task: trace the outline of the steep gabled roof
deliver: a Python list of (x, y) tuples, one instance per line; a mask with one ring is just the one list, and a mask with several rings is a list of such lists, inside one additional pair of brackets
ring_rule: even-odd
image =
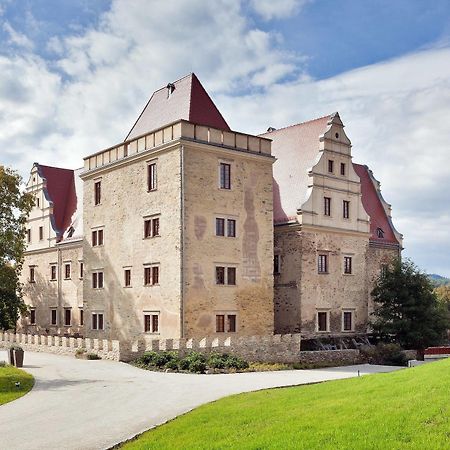
[[(361, 184), (362, 203), (367, 213), (370, 217), (370, 240), (374, 242), (393, 244), (401, 244), (401, 236), (395, 229), (391, 219), (386, 210), (388, 206), (381, 195), (378, 183), (374, 178), (372, 173), (367, 166), (353, 163), (354, 170), (360, 178)], [(381, 229), (383, 237), (378, 236), (377, 229)]]
[(230, 129), (220, 112), (203, 87), (195, 74), (192, 73), (154, 92), (142, 112), (125, 139), (128, 140), (182, 119), (198, 124), (229, 131)]
[(273, 166), (274, 186), (274, 222), (282, 223), (296, 218), (297, 211), (306, 199), (309, 180), (308, 173), (315, 164), (319, 155), (319, 139), (326, 131), (334, 115), (328, 115), (323, 117), (306, 122), (272, 131), (261, 135), (272, 140), (272, 153), (277, 159)]

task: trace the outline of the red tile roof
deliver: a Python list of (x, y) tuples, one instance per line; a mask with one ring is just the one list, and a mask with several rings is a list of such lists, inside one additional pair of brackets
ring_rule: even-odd
[(277, 159), (273, 166), (274, 186), (274, 222), (282, 223), (296, 218), (297, 212), (306, 199), (309, 182), (308, 172), (315, 164), (319, 155), (319, 137), (326, 132), (332, 114), (317, 119), (269, 132), (260, 136), (272, 139), (272, 153)]
[[(362, 202), (365, 210), (370, 217), (370, 240), (374, 242), (394, 244), (399, 244), (395, 234), (395, 230), (391, 220), (386, 211), (383, 205), (384, 200), (375, 185), (376, 181), (367, 166), (353, 163), (353, 166), (357, 174), (360, 178), (361, 184)], [(380, 228), (383, 232), (383, 237), (378, 237), (377, 230)]]
[(125, 139), (128, 140), (182, 119), (198, 124), (229, 131), (230, 129), (220, 112), (203, 87), (195, 74), (192, 73), (172, 83), (173, 91), (169, 96), (168, 87), (164, 87), (154, 92), (142, 112)]
[(69, 227), (73, 215), (77, 208), (77, 198), (75, 189), (74, 170), (53, 167), (37, 164), (39, 176), (45, 180), (44, 188), (46, 197), (48, 201), (52, 202), (53, 208), (52, 225), (60, 241), (65, 231)]

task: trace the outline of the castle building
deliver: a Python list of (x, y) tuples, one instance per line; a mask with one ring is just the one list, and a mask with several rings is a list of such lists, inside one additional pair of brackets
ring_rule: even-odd
[(368, 318), (372, 308), (370, 290), (383, 265), (401, 253), (402, 237), (392, 225), (390, 206), (382, 199), (379, 184), (367, 167), (352, 163), (351, 146), (338, 113), (257, 136), (232, 131), (195, 75), (191, 74), (155, 92), (123, 142), (85, 157), (83, 168), (74, 171), (34, 164), (26, 190), (34, 193), (37, 201), (26, 226), (28, 243), (22, 276), (25, 298), (32, 314), (21, 319), (19, 326), (23, 331), (85, 336), (130, 341), (137, 337), (164, 338), (301, 333), (307, 336), (339, 336), (367, 332)]

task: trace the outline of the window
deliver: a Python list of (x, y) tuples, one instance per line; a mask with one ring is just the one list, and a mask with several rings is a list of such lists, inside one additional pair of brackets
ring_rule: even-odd
[(30, 283), (34, 283), (35, 281), (35, 269), (34, 267), (30, 267), (29, 270), (29, 281)]
[(231, 189), (231, 165), (226, 163), (220, 163), (220, 188), (223, 189)]
[(128, 155), (128, 144), (125, 144), (124, 147), (124, 157), (127, 157)]
[(228, 267), (227, 270), (227, 284), (230, 285), (236, 285), (236, 268), (234, 267)]
[(225, 283), (225, 267), (219, 266), (217, 267), (216, 268), (216, 284), (219, 285), (224, 285)]
[(227, 315), (227, 324), (228, 332), (236, 332), (236, 315), (234, 314), (230, 315)]
[(83, 326), (84, 324), (84, 311), (81, 307), (79, 310), (79, 318), (80, 326)]
[(333, 173), (334, 171), (334, 161), (332, 160), (328, 160), (328, 171), (329, 173)]
[(328, 312), (324, 311), (321, 311), (317, 312), (317, 331), (322, 332), (327, 332), (328, 330)]
[(324, 197), (324, 215), (327, 216), (331, 216), (331, 198), (329, 197)]
[(99, 271), (97, 272), (93, 272), (92, 275), (92, 286), (94, 289), (98, 289), (103, 288), (104, 283), (104, 279), (103, 272)]
[(227, 233), (228, 237), (236, 237), (236, 220), (234, 219), (227, 219)]
[(377, 228), (376, 233), (378, 238), (384, 238), (384, 233), (383, 229), (379, 228)]
[(159, 266), (152, 266), (148, 267), (144, 267), (144, 285), (147, 286), (154, 285), (158, 285), (159, 283)]
[(81, 279), (83, 278), (84, 270), (84, 264), (83, 262), (79, 262), (79, 278)]
[(150, 219), (146, 219), (144, 222), (144, 238), (148, 238), (152, 237), (159, 236), (159, 218), (154, 218)]
[(236, 332), (236, 314), (217, 314), (216, 317), (216, 332), (220, 333), (227, 332), (232, 332), (232, 333)]
[(36, 198), (36, 205), (39, 209), (40, 205), (40, 199), (38, 198)]
[(64, 277), (66, 280), (71, 278), (71, 264), (69, 263), (65, 263), (64, 266)]
[(318, 272), (321, 273), (328, 273), (328, 255), (322, 254), (318, 256)]
[(346, 172), (346, 165), (345, 163), (341, 163), (340, 166), (340, 174), (343, 176), (345, 176)]
[(43, 234), (43, 228), (41, 225), (39, 228), (39, 240), (42, 241), (44, 239)]
[(55, 265), (51, 265), (50, 270), (51, 268), (51, 276), (50, 280), (53, 281), (55, 281), (57, 278), (57, 266)]
[(71, 326), (71, 309), (69, 308), (65, 308), (64, 313), (64, 325), (67, 326)]
[(344, 219), (348, 219), (349, 217), (350, 206), (350, 202), (346, 200), (343, 200), (343, 217)]
[(344, 259), (344, 274), (352, 274), (352, 257), (345, 256)]
[(145, 312), (144, 315), (144, 332), (149, 333), (158, 333), (159, 331), (159, 312), (148, 312), (150, 313)]
[(94, 201), (95, 205), (99, 205), (101, 202), (101, 181), (97, 181), (94, 185)]
[(232, 267), (216, 266), (216, 284), (219, 285), (236, 285), (236, 268)]
[(280, 274), (280, 255), (276, 254), (274, 256), (274, 274)]
[(31, 229), (27, 229), (27, 242), (30, 243), (31, 243)]
[(30, 309), (30, 325), (36, 325), (36, 310), (33, 308), (34, 309)]
[(157, 167), (156, 163), (152, 163), (147, 165), (147, 175), (148, 191), (153, 191), (157, 189)]
[(104, 242), (104, 233), (102, 229), (98, 229), (100, 230), (96, 230), (92, 231), (92, 246), (102, 246)]
[(126, 287), (130, 287), (131, 285), (131, 269), (125, 269), (124, 272), (124, 286)]
[(384, 277), (387, 275), (388, 267), (386, 264), (382, 264), (380, 270), (380, 274), (383, 278)]
[(342, 327), (343, 331), (353, 331), (353, 312), (351, 311), (343, 311), (342, 320)]
[(51, 325), (57, 325), (57, 310), (54, 308), (52, 308), (51, 311)]
[(216, 218), (216, 236), (225, 236), (225, 219), (221, 218)]
[(97, 312), (93, 313), (92, 314), (92, 330), (103, 330), (104, 328), (104, 320), (103, 313)]
[(216, 236), (223, 236), (232, 237), (236, 237), (236, 220), (234, 219), (216, 218)]
[(67, 238), (71, 238), (73, 235), (75, 231), (75, 228), (71, 226), (72, 227), (69, 227), (67, 234)]

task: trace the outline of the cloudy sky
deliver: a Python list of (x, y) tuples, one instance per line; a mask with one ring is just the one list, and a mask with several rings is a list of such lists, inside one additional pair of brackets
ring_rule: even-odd
[(393, 206), (394, 223), (405, 236), (405, 254), (430, 273), (450, 274), (450, 2), (413, 0), (248, 0), (0, 0), (0, 163), (17, 168), (25, 177), (34, 162), (72, 168), (82, 166), (82, 156), (122, 141), (151, 93), (158, 88), (192, 71), (196, 73), (233, 129), (250, 133), (264, 132), (269, 126), (280, 127), (339, 111), (353, 144), (354, 161), (370, 165), (382, 185), (384, 196)]

